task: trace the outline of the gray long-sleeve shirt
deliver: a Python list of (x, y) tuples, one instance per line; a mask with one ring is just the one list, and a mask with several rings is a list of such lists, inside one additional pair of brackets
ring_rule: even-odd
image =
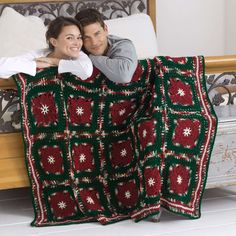
[(137, 66), (138, 60), (135, 48), (131, 40), (118, 37), (113, 35), (109, 35), (108, 40), (109, 48), (106, 55), (101, 56), (89, 55), (89, 56), (93, 63), (95, 67), (96, 67), (109, 79), (114, 82), (121, 83), (127, 83), (131, 81), (132, 77)]

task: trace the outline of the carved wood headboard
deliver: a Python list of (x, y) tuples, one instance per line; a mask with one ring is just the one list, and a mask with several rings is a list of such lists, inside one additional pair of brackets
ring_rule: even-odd
[(20, 13), (26, 16), (29, 15), (33, 15), (38, 16), (44, 20), (46, 25), (50, 19), (52, 19), (59, 15), (71, 16), (73, 17), (80, 9), (87, 8), (95, 8), (102, 12), (105, 18), (108, 19), (122, 17), (137, 13), (147, 13), (151, 18), (155, 27), (156, 23), (156, 0), (128, 0), (124, 1), (108, 0), (83, 0), (85, 1), (77, 0), (32, 0), (0, 0), (0, 15), (5, 7), (9, 6), (13, 8)]

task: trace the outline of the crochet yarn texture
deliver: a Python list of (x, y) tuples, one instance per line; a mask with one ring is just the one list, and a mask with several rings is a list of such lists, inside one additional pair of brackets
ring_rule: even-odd
[(126, 84), (120, 84), (114, 83), (109, 80), (95, 68), (92, 76), (88, 80), (83, 81), (69, 73), (57, 74), (57, 68), (51, 68), (40, 71), (33, 77), (21, 73), (15, 77), (21, 102), (23, 136), (25, 144), (25, 157), (31, 185), (35, 218), (31, 225), (37, 226), (56, 225), (96, 221), (106, 224), (130, 218), (139, 221), (149, 216), (158, 214), (161, 206), (175, 213), (192, 218), (200, 217), (201, 198), (205, 187), (210, 156), (215, 138), (217, 119), (206, 93), (204, 73), (204, 57), (183, 57), (179, 58), (165, 57), (157, 57), (151, 59), (140, 60), (136, 71), (130, 83)]

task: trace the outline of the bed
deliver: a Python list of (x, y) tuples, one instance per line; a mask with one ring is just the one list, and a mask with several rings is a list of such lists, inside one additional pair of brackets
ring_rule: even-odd
[[(42, 26), (42, 22), (46, 24), (57, 15), (66, 15), (74, 16), (77, 11), (82, 8), (91, 7), (96, 8), (105, 15), (111, 33), (129, 37), (133, 40), (137, 49), (139, 58), (152, 57), (158, 54), (157, 42), (155, 33), (156, 23), (156, 0), (130, 0), (121, 2), (104, 0), (98, 1), (87, 0), (81, 1), (41, 0), (40, 2), (36, 0), (26, 0), (22, 1), (12, 0), (0, 0), (0, 15), (2, 14), (0, 22), (0, 27), (6, 25), (3, 20), (8, 19), (5, 13), (8, 6), (14, 9), (14, 13), (17, 20), (11, 22), (14, 27), (22, 20), (26, 27), (20, 29), (28, 39), (35, 29), (33, 24), (37, 24), (42, 33), (46, 29)], [(236, 184), (236, 109), (234, 104), (236, 95), (230, 88), (235, 86), (236, 56), (220, 56), (218, 57), (206, 57), (206, 65), (207, 81), (210, 96), (219, 120), (217, 134), (212, 154), (208, 175), (207, 188)], [(24, 160), (24, 146), (21, 132), (19, 102), (13, 78), (8, 80), (0, 80), (0, 185), (0, 189), (8, 189), (25, 187), (29, 186), (28, 178)], [(134, 22), (145, 25), (146, 32), (139, 33), (139, 37), (133, 35), (129, 30)], [(38, 37), (39, 42), (24, 45), (24, 51), (29, 46), (33, 49), (39, 48), (45, 45)], [(8, 49), (6, 53), (10, 56), (22, 52), (22, 48), (14, 48), (10, 47), (11, 51)], [(148, 47), (140, 46), (144, 35), (149, 40)], [(36, 18), (29, 18), (31, 14), (43, 20), (41, 23)], [(1, 49), (0, 56), (4, 56), (5, 51)], [(28, 17), (28, 23), (24, 22), (24, 16)], [(19, 31), (15, 33), (20, 37)], [(136, 13), (141, 13), (138, 17)], [(32, 32), (29, 30), (32, 26)], [(22, 16), (18, 15), (19, 12)]]

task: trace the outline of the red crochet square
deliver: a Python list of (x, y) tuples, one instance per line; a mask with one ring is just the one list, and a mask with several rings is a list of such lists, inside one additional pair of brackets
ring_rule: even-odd
[(54, 92), (50, 91), (51, 92), (47, 92), (40, 94), (37, 96), (33, 98), (32, 97), (31, 104), (32, 114), (35, 120), (36, 124), (37, 127), (44, 126), (49, 126), (58, 122), (58, 111), (56, 107), (55, 99), (55, 95)]
[(76, 172), (85, 171), (93, 171), (95, 167), (94, 160), (93, 147), (91, 144), (87, 143), (83, 143), (78, 145), (74, 144), (72, 148), (72, 156), (74, 164), (74, 168)]
[(92, 117), (92, 99), (86, 99), (81, 97), (77, 97), (73, 98), (71, 96), (68, 100), (68, 110), (70, 122), (77, 125), (82, 124), (86, 124), (91, 123)]
[(55, 145), (53, 146), (44, 146), (39, 149), (38, 152), (42, 169), (48, 174), (64, 174), (63, 155), (62, 151), (59, 146), (55, 146)]

